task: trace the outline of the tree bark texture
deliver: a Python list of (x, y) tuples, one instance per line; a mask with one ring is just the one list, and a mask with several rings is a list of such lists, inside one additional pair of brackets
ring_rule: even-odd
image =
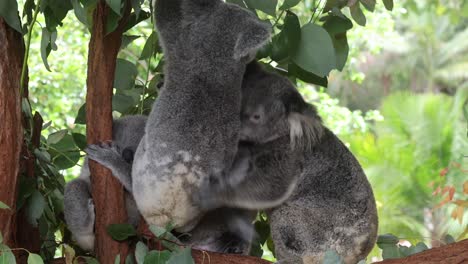
[[(17, 212), (16, 223), (17, 223), (16, 240), (17, 247), (23, 248), (33, 253), (39, 253), (42, 243), (38, 226), (35, 227), (30, 224), (28, 220), (26, 211), (23, 205), (23, 208)], [(30, 178), (36, 178), (35, 171), (35, 166), (36, 158), (27, 146), (27, 142), (23, 140), (23, 145), (21, 153), (20, 166), (20, 174)], [(23, 117), (23, 127), (27, 130), (31, 131), (31, 144), (34, 149), (40, 147), (40, 138), (43, 124), (43, 120), (40, 114), (36, 112), (33, 118), (32, 127), (30, 127), (30, 123)], [(27, 263), (28, 252), (21, 250), (15, 252), (18, 263)], [(28, 89), (24, 89), (24, 93), (23, 97), (27, 99), (28, 93)], [(35, 187), (37, 190), (37, 185)]]
[(468, 263), (468, 239), (466, 239), (458, 242), (424, 251), (420, 253), (404, 258), (400, 259), (390, 259), (375, 263), (378, 264), (461, 264)]
[[(106, 34), (106, 21), (110, 11), (105, 2), (101, 0), (94, 11), (92, 33), (89, 45), (86, 104), (87, 138), (88, 143), (92, 144), (112, 139), (112, 106), (113, 84), (117, 55), (120, 48), (124, 25), (126, 24), (130, 11), (130, 1), (125, 1), (125, 11), (117, 29), (113, 33)], [(106, 227), (110, 224), (125, 223), (127, 218), (124, 200), (124, 190), (118, 181), (112, 176), (111, 171), (92, 161), (89, 163), (91, 172), (92, 192), (96, 214), (95, 231), (96, 235), (95, 254), (101, 263), (114, 263), (115, 258), (119, 253), (123, 263), (128, 251), (128, 243), (120, 243), (112, 239), (106, 232)]]
[(0, 209), (0, 230), (2, 233), (4, 243), (11, 247), (15, 247), (15, 218), (16, 204), (19, 170), (19, 164), (23, 135), (23, 131), (21, 123), (20, 81), (24, 52), (21, 34), (17, 32), (6, 24), (7, 23), (0, 17), (0, 118), (1, 122), (0, 129), (0, 200), (11, 208), (10, 210), (6, 209)]

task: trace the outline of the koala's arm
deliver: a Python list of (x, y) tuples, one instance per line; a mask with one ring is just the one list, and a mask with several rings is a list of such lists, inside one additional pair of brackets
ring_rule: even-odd
[(111, 170), (112, 174), (117, 178), (128, 192), (132, 194), (132, 180), (131, 176), (133, 156), (133, 152), (127, 155), (131, 155), (131, 160), (126, 160), (124, 156), (127, 156), (126, 152), (131, 150), (124, 149), (121, 154), (118, 147), (114, 142), (109, 144), (96, 144), (88, 145), (85, 151), (87, 154), (89, 159), (93, 160), (99, 163), (107, 168)]
[(64, 215), (67, 225), (78, 245), (85, 250), (92, 251), (94, 248), (94, 242), (95, 238), (94, 231), (95, 214), (93, 201), (90, 192), (89, 183), (82, 179), (76, 179), (66, 184), (64, 192)]
[[(295, 188), (299, 174), (294, 164), (289, 162), (287, 155), (280, 159), (276, 156), (271, 155), (267, 157), (263, 156), (258, 161), (256, 157), (251, 157), (248, 169), (243, 168), (233, 167), (231, 174), (227, 175), (227, 184), (207, 180), (203, 184), (198, 197), (194, 198), (199, 202), (201, 207), (205, 209), (211, 209), (223, 206), (259, 210), (275, 207), (281, 204), (291, 195)], [(246, 165), (245, 161), (236, 160), (234, 164)], [(244, 156), (239, 159), (249, 159)]]

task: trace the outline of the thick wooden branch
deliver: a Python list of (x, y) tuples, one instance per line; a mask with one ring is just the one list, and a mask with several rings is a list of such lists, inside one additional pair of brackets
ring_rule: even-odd
[[(105, 2), (100, 0), (94, 12), (91, 39), (89, 44), (88, 65), (86, 106), (87, 130), (87, 142), (91, 144), (112, 139), (112, 106), (113, 84), (117, 56), (121, 43), (123, 28), (128, 19), (130, 11), (130, 1), (125, 2), (125, 11), (117, 29), (113, 33), (106, 34), (106, 23), (110, 11)], [(106, 232), (106, 225), (118, 223), (125, 223), (127, 219), (124, 200), (124, 191), (122, 186), (111, 174), (109, 170), (94, 162), (89, 162), (96, 216), (95, 228), (96, 236), (95, 254), (101, 263), (114, 263), (115, 255), (120, 254), (123, 263), (128, 252), (128, 244), (114, 241)]]
[(382, 264), (437, 264), (457, 264), (468, 263), (468, 239), (466, 239), (458, 242), (424, 251), (420, 253), (404, 258), (400, 259), (391, 259), (375, 263)]
[(0, 230), (3, 236), (3, 242), (11, 247), (15, 247), (15, 216), (19, 169), (20, 154), (23, 137), (23, 131), (21, 121), (20, 80), (24, 53), (22, 35), (17, 32), (6, 24), (7, 23), (0, 17), (0, 114), (0, 121), (1, 119), (0, 131), (0, 200), (11, 208), (11, 210), (4, 209), (0, 209)]

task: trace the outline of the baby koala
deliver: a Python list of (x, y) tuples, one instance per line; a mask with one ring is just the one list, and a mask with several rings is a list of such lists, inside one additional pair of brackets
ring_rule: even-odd
[(346, 263), (356, 263), (366, 257), (374, 245), (377, 233), (378, 220), (374, 196), (370, 185), (359, 163), (342, 142), (328, 129), (323, 125), (314, 107), (306, 103), (289, 80), (285, 77), (265, 71), (258, 63), (254, 62), (247, 67), (243, 82), (242, 123), (240, 136), (242, 141), (232, 172), (220, 181), (213, 180), (204, 182), (202, 191), (194, 196), (206, 208), (215, 208), (221, 206), (255, 209), (267, 209), (277, 259), (280, 264), (321, 263), (326, 250), (335, 250)]
[[(147, 117), (136, 115), (121, 118), (113, 121), (113, 144), (94, 145), (87, 149), (87, 154), (79, 178), (73, 180), (66, 184), (64, 192), (64, 215), (67, 225), (78, 245), (83, 249), (89, 251), (93, 251), (95, 238), (94, 230), (95, 216), (94, 205), (91, 193), (90, 173), (88, 165), (88, 159), (98, 160), (103, 163), (115, 162), (119, 167), (111, 170), (119, 175), (126, 174), (118, 172), (125, 172), (130, 173), (133, 160), (133, 154), (143, 136)], [(129, 190), (127, 184), (124, 185), (127, 191), (125, 198), (128, 220), (132, 225), (137, 226), (140, 216), (132, 194)], [(97, 150), (98, 148), (104, 150), (103, 154)]]

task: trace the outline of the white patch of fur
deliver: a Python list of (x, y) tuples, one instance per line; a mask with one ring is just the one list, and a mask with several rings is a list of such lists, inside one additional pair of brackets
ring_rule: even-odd
[(167, 148), (168, 145), (165, 143), (160, 143), (160, 147), (165, 148)]
[(320, 121), (299, 113), (293, 112), (288, 115), (288, 121), (290, 129), (290, 135), (291, 147), (294, 148), (301, 146), (305, 146), (309, 148), (317, 143), (320, 139), (323, 133), (323, 127)]
[[(168, 180), (162, 181), (156, 181), (156, 184), (147, 183), (142, 186), (142, 190), (133, 194), (137, 202), (138, 208), (142, 215), (149, 224), (160, 226), (164, 226), (170, 222), (173, 223), (175, 228), (183, 228), (188, 225), (192, 225), (199, 216), (201, 212), (198, 208), (192, 205), (191, 194), (186, 191), (186, 184), (201, 185), (200, 180), (195, 177), (195, 171), (181, 163), (173, 167), (169, 172), (170, 177), (166, 177), (163, 173), (159, 174), (157, 178), (168, 178)], [(141, 178), (144, 179), (154, 179), (154, 175), (151, 171), (147, 171)], [(181, 172), (184, 171), (186, 172), (181, 174), (176, 174), (175, 171)]]
[[(173, 161), (171, 157), (169, 156), (164, 156), (160, 158), (155, 161), (155, 165), (159, 167), (160, 166), (164, 166), (172, 162)], [(141, 164), (145, 164), (145, 163), (143, 163)], [(149, 163), (146, 163), (146, 165), (147, 164)]]
[(94, 251), (95, 236), (92, 232), (89, 234), (80, 234), (74, 235), (74, 237), (78, 245), (83, 249), (87, 251)]
[(188, 173), (188, 168), (182, 163), (176, 163), (178, 164), (174, 165), (173, 169), (173, 173), (176, 174), (184, 174)]
[(177, 154), (178, 156), (179, 154), (182, 158), (184, 162), (190, 162), (192, 159), (192, 155), (187, 151), (186, 151), (180, 150), (182, 151), (178, 151)]

